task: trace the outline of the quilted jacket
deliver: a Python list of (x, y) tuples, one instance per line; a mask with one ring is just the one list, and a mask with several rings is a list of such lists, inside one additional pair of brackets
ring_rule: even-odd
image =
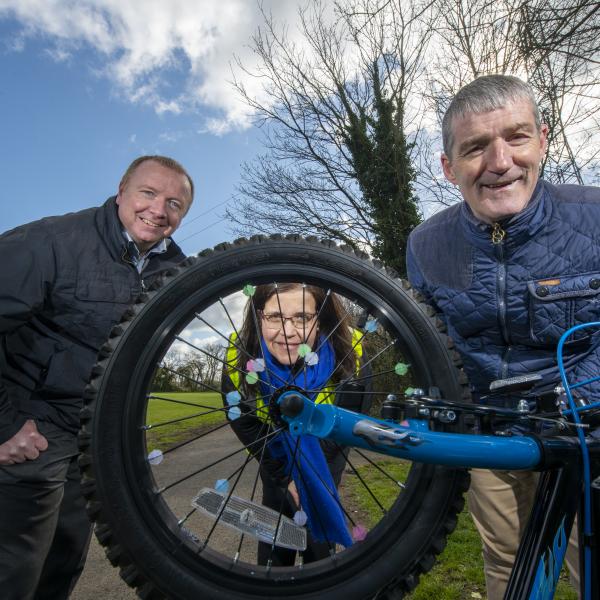
[[(539, 180), (527, 209), (500, 223), (506, 234), (502, 242), (494, 244), (491, 236), (492, 226), (478, 221), (464, 201), (433, 216), (414, 230), (409, 239), (407, 257), (408, 278), (411, 282), (441, 314), (462, 357), (476, 399), (487, 392), (491, 381), (537, 371), (544, 377), (536, 391), (548, 391), (560, 381), (556, 361), (556, 345), (563, 331), (576, 324), (600, 319), (600, 188), (570, 185), (556, 186)], [(571, 380), (587, 379), (600, 374), (600, 335), (586, 328), (565, 345), (565, 362)], [(581, 390), (590, 397), (600, 399), (597, 383)]]
[(13, 229), (0, 236), (0, 253), (3, 263), (0, 273), (0, 444), (13, 436), (28, 418), (50, 421), (65, 430), (75, 433), (78, 429), (82, 394), (99, 349), (128, 306), (163, 270), (173, 266), (185, 258), (178, 246), (172, 242), (165, 253), (151, 255), (141, 278), (129, 257), (113, 196), (103, 206), (57, 217), (50, 217)]

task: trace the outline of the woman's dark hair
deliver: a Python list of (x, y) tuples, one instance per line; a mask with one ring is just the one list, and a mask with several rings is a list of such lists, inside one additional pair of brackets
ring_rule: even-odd
[(244, 318), (238, 341), (248, 354), (240, 352), (237, 366), (243, 373), (246, 369), (246, 363), (249, 357), (258, 357), (262, 355), (259, 345), (255, 320), (260, 318), (260, 313), (269, 299), (277, 294), (304, 288), (306, 294), (310, 294), (315, 300), (317, 314), (319, 315), (317, 326), (319, 334), (326, 336), (332, 344), (335, 356), (336, 366), (340, 365), (333, 374), (332, 381), (336, 383), (352, 375), (355, 369), (355, 354), (352, 350), (352, 334), (349, 321), (350, 317), (345, 310), (338, 296), (320, 287), (295, 283), (262, 284), (257, 286), (254, 294), (247, 302), (244, 313)]

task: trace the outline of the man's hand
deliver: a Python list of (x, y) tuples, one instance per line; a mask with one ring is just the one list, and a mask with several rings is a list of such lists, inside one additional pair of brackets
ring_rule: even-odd
[(21, 463), (27, 460), (35, 460), (39, 455), (39, 453), (45, 451), (48, 447), (48, 443), (45, 437), (38, 432), (36, 424), (33, 420), (27, 420), (20, 430), (11, 438), (0, 445), (0, 465), (11, 465), (17, 463)]

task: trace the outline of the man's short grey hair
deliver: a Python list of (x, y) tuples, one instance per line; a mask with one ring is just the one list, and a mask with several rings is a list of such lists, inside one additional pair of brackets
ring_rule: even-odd
[(450, 158), (453, 144), (452, 125), (455, 119), (460, 118), (472, 113), (479, 114), (502, 108), (508, 103), (523, 99), (530, 101), (537, 129), (539, 132), (541, 128), (540, 113), (534, 93), (530, 85), (515, 76), (503, 75), (488, 75), (479, 77), (459, 90), (451, 102), (443, 117), (442, 124), (442, 137), (444, 153)]

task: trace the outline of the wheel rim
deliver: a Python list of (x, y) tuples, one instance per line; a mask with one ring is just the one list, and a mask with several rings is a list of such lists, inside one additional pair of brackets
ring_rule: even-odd
[[(275, 582), (279, 589), (284, 585), (318, 589), (322, 575), (327, 574), (331, 582), (346, 576), (342, 567), (352, 568), (359, 563), (367, 563), (388, 544), (384, 539), (389, 533), (388, 522), (402, 520), (408, 523), (416, 506), (411, 507), (412, 482), (422, 476), (417, 469), (399, 475), (398, 461), (365, 453), (351, 453), (339, 491), (350, 527), (365, 527), (368, 536), (347, 549), (338, 547), (334, 555), (319, 561), (287, 567), (260, 566), (256, 564), (256, 539), (236, 534), (200, 515), (189, 503), (199, 489), (216, 487), (219, 480), (228, 480), (227, 493), (260, 503), (261, 497), (256, 460), (248, 460), (238, 440), (238, 448), (228, 448), (237, 442), (223, 415), (227, 409), (210, 403), (198, 392), (187, 406), (188, 399), (175, 399), (168, 392), (154, 393), (156, 365), (163, 363), (175, 344), (183, 344), (198, 354), (206, 340), (190, 338), (190, 322), (199, 322), (195, 315), (214, 326), (227, 312), (234, 313), (244, 285), (290, 281), (288, 265), (279, 265), (268, 269), (263, 266), (223, 278), (214, 286), (207, 285), (169, 310), (160, 327), (145, 337), (144, 349), (133, 367), (129, 384), (121, 434), (126, 475), (141, 518), (146, 526), (177, 561), (191, 571), (221, 582), (234, 574), (227, 584), (232, 588), (246, 589), (250, 586)], [(415, 335), (414, 327), (377, 292), (342, 275), (336, 276), (313, 267), (300, 268), (294, 264), (294, 281), (323, 286), (340, 295), (353, 307), (368, 312), (367, 321), (377, 319), (377, 331), (372, 333), (385, 341), (368, 354), (373, 357), (383, 346), (383, 351), (373, 364), (376, 369), (383, 359), (393, 365), (411, 363), (408, 378), (387, 375), (386, 383), (376, 390), (380, 399), (390, 392), (398, 395), (408, 386), (427, 387), (433, 383), (432, 371)], [(153, 405), (173, 405), (190, 411), (179, 423), (175, 441), (156, 433), (175, 425), (173, 418), (153, 418)], [(221, 415), (221, 423), (194, 425), (181, 437), (186, 426), (215, 415)], [(216, 447), (219, 435), (223, 449), (218, 458), (207, 460), (206, 455)], [(149, 460), (155, 450), (161, 450), (162, 462), (153, 465), (158, 459)], [(374, 506), (381, 518), (366, 520)], [(392, 338), (398, 338), (397, 346), (387, 347)], [(222, 341), (228, 337), (230, 329), (221, 331)], [(218, 387), (213, 381), (209, 386), (215, 394)], [(398, 486), (398, 479), (407, 487)]]

